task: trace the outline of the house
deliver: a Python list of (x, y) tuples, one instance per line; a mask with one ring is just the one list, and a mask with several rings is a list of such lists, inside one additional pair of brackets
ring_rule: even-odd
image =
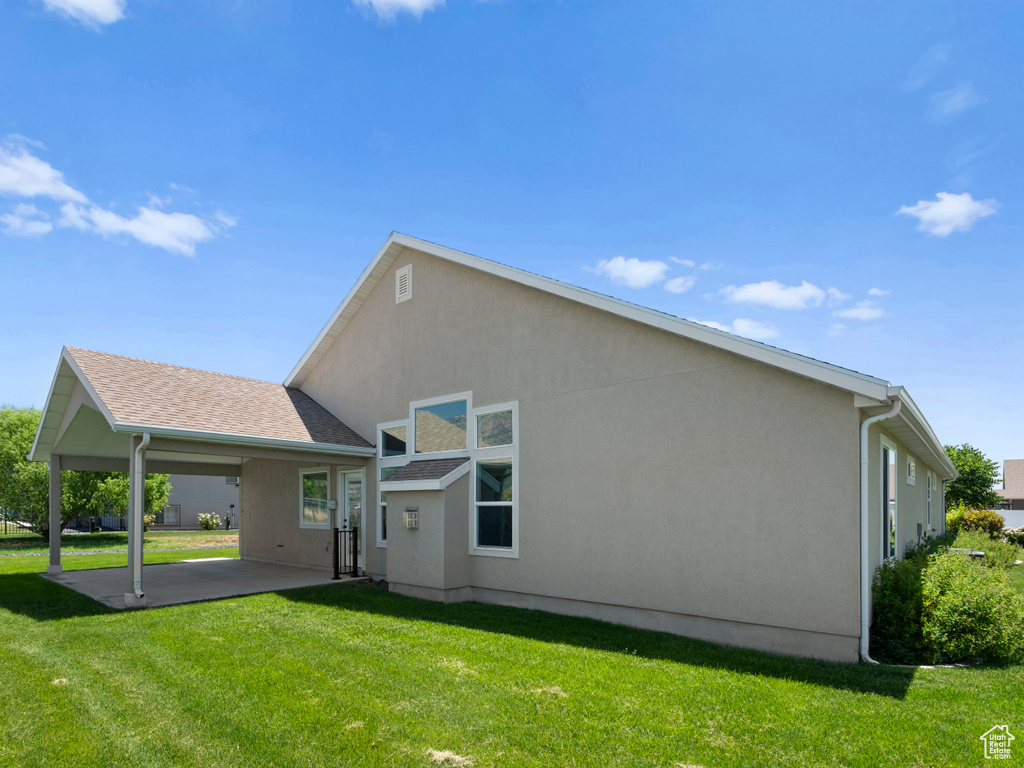
[(1024, 459), (1017, 460), (1004, 460), (1003, 467), (1003, 481), (1002, 488), (993, 489), (1003, 499), (998, 507), (1005, 520), (1007, 528), (1024, 527)]
[[(432, 600), (497, 602), (597, 618), (719, 642), (848, 662), (867, 655), (871, 579), (877, 565), (926, 533), (943, 531), (943, 482), (957, 476), (941, 444), (904, 387), (407, 236), (392, 233), (282, 385), (64, 348), (31, 456), (56, 467), (131, 470), (137, 503), (140, 473), (157, 471), (241, 478), (240, 557), (323, 568), (332, 566), (333, 525), (358, 527), (360, 567), (396, 592)], [(125, 602), (144, 605), (139, 548), (133, 544)], [(60, 569), (59, 540), (51, 551), (51, 570)]]
[[(215, 514), (223, 521), (230, 519), (231, 528), (237, 527), (239, 511), (238, 476), (218, 477), (179, 474), (168, 476), (171, 493), (164, 508), (155, 514), (154, 527), (159, 530), (194, 530), (200, 528), (199, 514)], [(125, 530), (126, 522), (122, 516), (107, 513), (100, 518), (100, 525), (106, 529)]]

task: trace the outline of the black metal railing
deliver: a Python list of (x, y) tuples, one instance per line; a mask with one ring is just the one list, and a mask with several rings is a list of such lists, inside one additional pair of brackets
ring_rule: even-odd
[(350, 528), (334, 528), (334, 579), (338, 581), (343, 575), (354, 576), (359, 576), (358, 562), (359, 546), (358, 527), (354, 526)]

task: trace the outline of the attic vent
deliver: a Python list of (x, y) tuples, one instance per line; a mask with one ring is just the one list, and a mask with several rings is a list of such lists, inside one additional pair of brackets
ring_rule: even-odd
[(401, 268), (396, 271), (396, 303), (400, 303), (411, 298), (412, 289), (411, 280), (411, 274), (412, 268), (411, 264)]

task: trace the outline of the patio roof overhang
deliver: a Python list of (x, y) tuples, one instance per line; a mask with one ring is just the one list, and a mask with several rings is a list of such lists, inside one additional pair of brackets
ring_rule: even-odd
[[(63, 348), (29, 459), (44, 462), (54, 455), (61, 456), (61, 469), (128, 472), (132, 436), (149, 433), (146, 470), (155, 473), (236, 476), (244, 459), (261, 458), (322, 462), (330, 456), (364, 460), (375, 455), (375, 448), (301, 392), (287, 391), (280, 385), (167, 366), (154, 369), (165, 378), (147, 379), (157, 364)], [(277, 408), (276, 420), (262, 426), (247, 413), (230, 413), (238, 402), (251, 402), (253, 409)], [(317, 434), (352, 435), (347, 444), (314, 439)], [(236, 424), (258, 428), (247, 430), (230, 428)], [(211, 381), (216, 385), (212, 392), (202, 385)], [(184, 386), (176, 386), (175, 377), (186, 380)]]

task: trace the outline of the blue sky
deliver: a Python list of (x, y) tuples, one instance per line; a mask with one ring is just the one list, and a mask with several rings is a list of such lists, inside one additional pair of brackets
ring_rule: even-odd
[(996, 460), (1024, 457), (1022, 265), (1022, 6), (1014, 3), (734, 3), (363, 0), (297, 4), (277, 0), (6, 0), (0, 8), (0, 402), (42, 407), (62, 344), (282, 382), (391, 230), (399, 231), (738, 333), (906, 385), (945, 443), (971, 442)]

